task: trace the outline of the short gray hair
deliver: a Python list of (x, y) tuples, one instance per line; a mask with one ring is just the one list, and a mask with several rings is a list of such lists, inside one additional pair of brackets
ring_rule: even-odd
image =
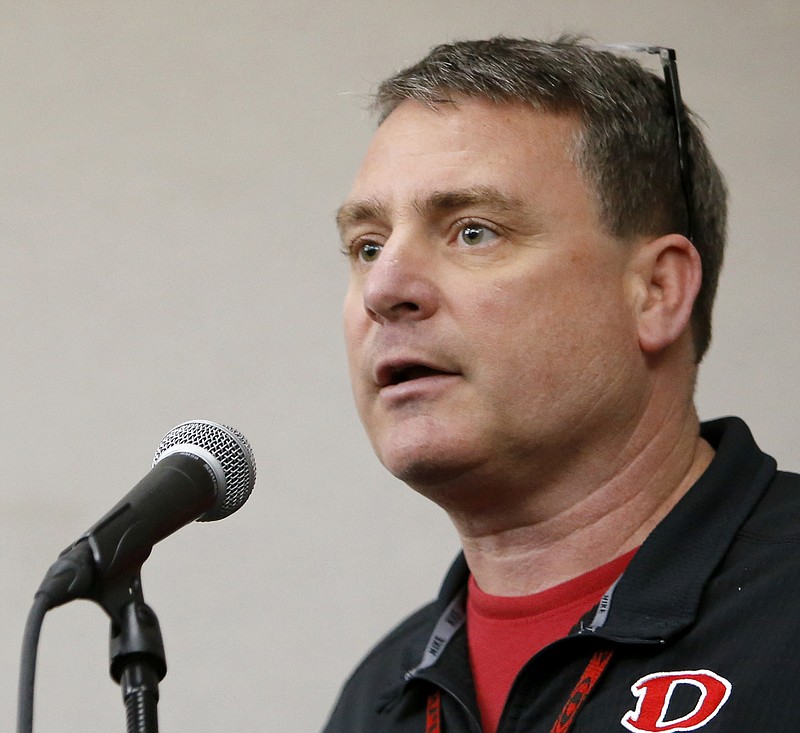
[(663, 80), (627, 56), (586, 44), (577, 37), (563, 36), (553, 42), (499, 37), (484, 40), (463, 41), (435, 46), (424, 59), (390, 77), (378, 87), (373, 104), (381, 123), (403, 100), (415, 100), (431, 105), (454, 102), (454, 96), (481, 97), (497, 103), (522, 102), (544, 112), (577, 115), (582, 127), (576, 143), (575, 158), (597, 200), (601, 217), (610, 234), (623, 238), (688, 231), (691, 219), (692, 239), (703, 264), (702, 285), (693, 309), (692, 324), (696, 363), (701, 360), (710, 343), (712, 308), (723, 257), (726, 233), (727, 193), (723, 177), (711, 156), (692, 112), (686, 107), (681, 111), (690, 163), (690, 212), (687, 208), (681, 181), (674, 119)]

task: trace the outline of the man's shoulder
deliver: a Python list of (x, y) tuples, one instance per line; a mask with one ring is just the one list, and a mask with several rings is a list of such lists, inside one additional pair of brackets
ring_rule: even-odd
[(784, 471), (777, 471), (764, 494), (756, 506), (753, 512), (741, 528), (740, 535), (765, 542), (784, 542), (800, 541), (800, 474)]
[(417, 610), (398, 624), (368, 652), (344, 684), (338, 701), (323, 733), (353, 733), (370, 730), (376, 725), (380, 711), (395, 698), (399, 687), (404, 684), (405, 673), (415, 667), (421, 658), (432, 629), (441, 610), (441, 602), (434, 601)]
[(701, 435), (715, 448), (715, 456), (705, 473), (696, 484), (697, 490), (690, 491), (685, 504), (695, 513), (702, 510), (707, 530), (709, 516), (725, 517), (736, 516), (734, 523), (739, 523), (737, 536), (759, 536), (766, 543), (774, 541), (779, 542), (798, 535), (800, 528), (800, 474), (778, 470), (776, 461), (758, 447), (752, 434), (744, 421), (735, 417), (727, 417), (701, 424)]

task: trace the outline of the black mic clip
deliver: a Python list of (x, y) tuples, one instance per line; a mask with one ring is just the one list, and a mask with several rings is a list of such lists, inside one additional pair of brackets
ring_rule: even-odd
[(111, 677), (120, 684), (125, 667), (132, 662), (144, 661), (153, 668), (159, 681), (165, 676), (167, 668), (162, 637), (158, 620), (153, 610), (144, 601), (139, 573), (137, 572), (126, 582), (120, 581), (112, 585), (102, 586), (94, 600), (104, 609), (111, 619), (109, 646), (110, 665), (109, 669)]
[(110, 675), (120, 685), (127, 718), (127, 730), (142, 733), (158, 731), (157, 706), (159, 698), (158, 683), (166, 676), (167, 667), (160, 627), (155, 613), (144, 601), (138, 571), (129, 583), (119, 583), (103, 589), (96, 600), (112, 618), (109, 645)]

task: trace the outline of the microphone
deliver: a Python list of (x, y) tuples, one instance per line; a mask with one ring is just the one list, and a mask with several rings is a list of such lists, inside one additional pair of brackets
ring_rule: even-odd
[(38, 591), (49, 596), (48, 606), (52, 608), (76, 597), (91, 597), (95, 591), (118, 580), (125, 582), (140, 570), (155, 544), (192, 521), (216, 521), (240, 509), (252, 491), (256, 477), (256, 466), (252, 450), (246, 438), (234, 428), (205, 420), (181, 423), (166, 434), (156, 450), (152, 469), (126, 496), (61, 554), (59, 559), (50, 569)]

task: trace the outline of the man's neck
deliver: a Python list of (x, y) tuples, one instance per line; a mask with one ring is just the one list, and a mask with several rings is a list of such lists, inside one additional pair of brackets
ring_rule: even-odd
[[(585, 573), (639, 546), (700, 476), (713, 458), (713, 448), (699, 437), (699, 426), (693, 410), (684, 420), (636, 435), (631, 442), (632, 458), (619, 464), (617, 470), (588, 490), (586, 482), (591, 480), (590, 475), (573, 474), (568, 482), (556, 487), (536, 486), (526, 501), (492, 517), (449, 512), (460, 535), (469, 567), (480, 588), (489, 594), (511, 596), (535, 593)], [(564, 495), (577, 497), (574, 502), (554, 512), (542, 508), (562, 504)], [(553, 502), (553, 495), (563, 497)]]

